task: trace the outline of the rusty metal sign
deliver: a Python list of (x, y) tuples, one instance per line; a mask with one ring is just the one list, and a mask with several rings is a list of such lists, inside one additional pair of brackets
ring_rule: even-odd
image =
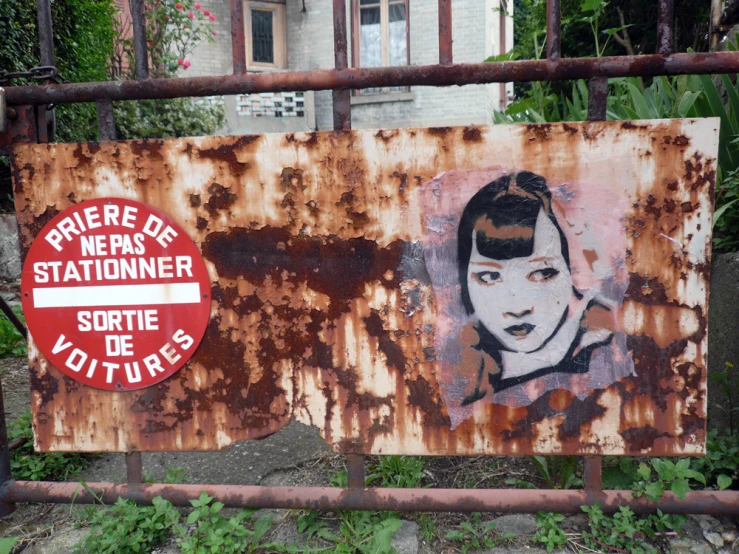
[(76, 381), (105, 390), (133, 390), (151, 386), (171, 376), (192, 356), (206, 329), (210, 312), (209, 276), (199, 250), (183, 230), (165, 214), (140, 202), (117, 198), (102, 198), (77, 203), (61, 212), (41, 230), (26, 257), (21, 286), (24, 313), (35, 344), (51, 364)]
[(704, 450), (706, 399), (706, 324), (712, 214), (719, 122), (712, 119), (364, 131), (52, 145), (14, 146), (13, 166), (22, 246), (27, 252), (44, 225), (61, 211), (89, 199), (117, 197), (143, 202), (167, 214), (196, 242), (205, 260), (212, 291), (211, 317), (203, 340), (190, 361), (172, 377), (145, 389), (115, 393), (80, 385), (55, 368), (31, 339), (32, 402), (37, 445), (41, 450), (148, 451), (221, 449), (235, 441), (265, 437), (294, 419), (316, 427), (336, 451), (349, 453), (410, 454), (701, 454)]

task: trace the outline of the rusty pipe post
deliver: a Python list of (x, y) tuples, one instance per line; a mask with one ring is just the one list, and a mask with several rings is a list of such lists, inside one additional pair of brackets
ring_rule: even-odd
[(347, 477), (348, 487), (351, 489), (365, 489), (365, 470), (364, 463), (365, 459), (363, 455), (353, 454), (347, 454)]
[[(348, 65), (347, 26), (346, 7), (346, 0), (333, 0), (334, 51), (335, 57), (335, 68), (338, 70), (346, 69)], [(351, 93), (349, 89), (339, 89), (332, 92), (333, 112), (333, 122), (334, 130), (351, 130)]]
[[(37, 21), (39, 38), (40, 56), (40, 61), (42, 66), (55, 66), (55, 56), (53, 40), (53, 27), (50, 0), (37, 0)], [(54, 140), (55, 118), (53, 111), (49, 112), (45, 106), (38, 106), (37, 111), (37, 119), (38, 141), (44, 143)]]
[(243, 0), (230, 0), (231, 22), (232, 55), (233, 69), (233, 74), (241, 75), (246, 73), (246, 61), (245, 34)]
[(439, 41), (439, 64), (453, 64), (453, 47), (452, 24), (452, 4), (451, 0), (438, 0)]
[(113, 108), (111, 100), (98, 100), (96, 103), (98, 125), (100, 140), (116, 140), (116, 132)]
[(608, 79), (605, 77), (593, 77), (588, 82), (588, 121), (606, 121), (607, 111)]
[(6, 421), (3, 396), (2, 385), (0, 381), (0, 517), (4, 517), (10, 515), (15, 509), (15, 502), (8, 498), (8, 486), (12, 479)]
[(127, 485), (135, 487), (143, 485), (143, 468), (141, 451), (133, 451), (125, 454), (125, 460), (127, 480)]
[(133, 34), (135, 65), (135, 78), (139, 80), (149, 79), (146, 27), (146, 20), (144, 0), (130, 0)]
[(561, 9), (560, 0), (547, 0), (546, 29), (546, 54), (547, 58), (553, 61), (560, 59), (561, 55)]
[(674, 17), (674, 0), (659, 0), (658, 8), (657, 53), (666, 56), (670, 55), (672, 52)]

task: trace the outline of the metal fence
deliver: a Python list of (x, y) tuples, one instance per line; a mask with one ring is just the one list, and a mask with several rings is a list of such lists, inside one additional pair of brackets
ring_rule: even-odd
[[(739, 73), (739, 52), (716, 52), (694, 54), (672, 53), (674, 10), (674, 0), (659, 0), (658, 54), (611, 57), (566, 59), (561, 57), (561, 25), (560, 0), (547, 0), (546, 59), (472, 64), (453, 63), (452, 50), (451, 0), (438, 0), (439, 65), (368, 68), (348, 68), (346, 0), (333, 0), (335, 69), (260, 74), (246, 73), (243, 0), (231, 0), (231, 34), (233, 50), (233, 73), (229, 75), (171, 79), (149, 79), (143, 0), (131, 0), (135, 51), (135, 81), (51, 84), (10, 87), (6, 92), (10, 124), (5, 134), (0, 133), (0, 147), (53, 140), (53, 126), (46, 125), (48, 105), (61, 103), (96, 102), (101, 140), (116, 138), (111, 101), (288, 91), (332, 90), (334, 130), (351, 130), (351, 89), (422, 85), (435, 86), (577, 79), (589, 79), (589, 120), (605, 120), (609, 77), (726, 73)], [(363, 455), (347, 455), (348, 488), (143, 484), (141, 452), (126, 453), (127, 483), (88, 483), (84, 490), (79, 483), (34, 482), (12, 480), (5, 418), (0, 393), (0, 517), (13, 511), (16, 502), (96, 503), (97, 498), (110, 503), (122, 496), (146, 504), (159, 495), (179, 506), (185, 506), (203, 490), (228, 506), (263, 508), (360, 509), (364, 510), (498, 512), (580, 512), (580, 505), (598, 503), (609, 513), (626, 504), (639, 513), (659, 509), (665, 512), (725, 514), (739, 512), (739, 491), (690, 491), (683, 502), (668, 491), (657, 504), (633, 497), (631, 491), (602, 490), (602, 457), (585, 457), (583, 490), (439, 489), (395, 489), (365, 488)], [(50, 0), (37, 0), (42, 66), (54, 66)], [(0, 298), (0, 306), (25, 335), (25, 329)], [(714, 37), (721, 19), (714, 0)], [(35, 72), (40, 76), (54, 82), (55, 71)]]

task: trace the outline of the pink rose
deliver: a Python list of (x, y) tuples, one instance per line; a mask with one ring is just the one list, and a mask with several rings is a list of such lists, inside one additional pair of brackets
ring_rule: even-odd
[(178, 60), (178, 64), (179, 66), (183, 66), (184, 64), (184, 62), (182, 58), (179, 58)]
[(176, 9), (181, 10), (185, 9), (184, 8), (182, 4), (178, 3), (176, 4), (175, 5)]
[(214, 36), (217, 36), (217, 31), (214, 30), (213, 33)]
[(209, 17), (210, 20), (212, 21), (216, 21), (216, 16), (215, 16), (211, 14)]
[(207, 16), (210, 15), (209, 9), (208, 11), (207, 9), (203, 11), (203, 14)]
[(200, 3), (196, 3), (195, 6), (196, 9), (199, 10), (201, 9), (201, 5)]
[(189, 60), (184, 62), (184, 69), (188, 69), (190, 67), (191, 63)]
[(192, 19), (195, 17), (193, 12), (189, 12), (188, 15), (189, 18)]

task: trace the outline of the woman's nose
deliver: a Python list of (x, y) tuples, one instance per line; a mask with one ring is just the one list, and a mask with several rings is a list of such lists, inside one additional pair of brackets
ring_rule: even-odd
[(504, 317), (508, 317), (521, 318), (527, 315), (533, 314), (534, 310), (532, 306), (531, 308), (527, 309), (517, 312), (510, 311), (504, 312)]

